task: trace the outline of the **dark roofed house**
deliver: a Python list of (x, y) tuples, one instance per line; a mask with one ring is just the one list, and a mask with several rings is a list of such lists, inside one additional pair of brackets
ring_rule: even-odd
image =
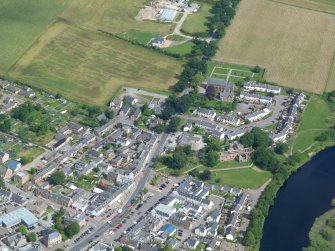
[(23, 96), (27, 98), (31, 98), (35, 96), (35, 92), (30, 88), (29, 87), (25, 87), (19, 91), (19, 95)]
[(3, 89), (5, 89), (15, 94), (19, 93), (20, 89), (18, 88), (13, 84), (10, 84)]
[(149, 46), (161, 48), (163, 45), (165, 41), (164, 37), (160, 36), (158, 36), (156, 37), (150, 40), (152, 41), (149, 42)]

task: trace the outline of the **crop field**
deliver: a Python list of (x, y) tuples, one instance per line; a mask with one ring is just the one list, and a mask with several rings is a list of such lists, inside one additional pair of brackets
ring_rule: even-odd
[(120, 33), (125, 32), (131, 29), (148, 32), (152, 32), (160, 34), (166, 34), (174, 25), (170, 23), (163, 23), (152, 21), (136, 21), (134, 17), (138, 14), (139, 10), (149, 1), (145, 0), (102, 0), (70, 0), (69, 6), (62, 15), (62, 17), (81, 26), (95, 30), (99, 29), (113, 33)]
[(245, 0), (240, 3), (237, 14), (228, 30), (226, 35), (221, 41), (220, 49), (214, 60), (245, 65), (258, 65), (267, 69), (264, 78), (268, 81), (277, 83), (284, 86), (292, 87), (316, 93), (322, 93), (325, 89), (330, 90), (335, 88), (335, 74), (330, 74), (335, 70), (335, 66), (333, 60), (335, 49), (335, 15), (320, 12), (267, 0)]
[(335, 14), (335, 1), (333, 0), (272, 0), (272, 1), (290, 5), (302, 8), (323, 12)]
[(66, 0), (50, 0), (46, 1), (38, 0), (1, 0), (0, 5), (0, 74), (4, 75), (7, 71), (22, 55), (47, 28), (55, 19), (59, 15), (63, 12), (66, 7)]
[(17, 63), (9, 72), (9, 76), (27, 83), (33, 86), (55, 93), (59, 93), (65, 97), (70, 99), (88, 103), (101, 105), (106, 103), (117, 91), (123, 85), (153, 90), (167, 90), (169, 86), (175, 83), (175, 76), (181, 69), (181, 63), (172, 58), (150, 50), (130, 44), (121, 40), (98, 32), (86, 30), (59, 22), (51, 27)]
[(183, 24), (182, 29), (188, 33), (205, 32), (207, 31), (207, 26), (205, 25), (207, 21), (207, 18), (211, 15), (210, 10), (212, 5), (207, 3), (201, 3), (200, 6), (201, 6), (198, 12), (188, 15), (188, 16)]
[(237, 82), (244, 82), (246, 78), (250, 80), (250, 81), (255, 80), (261, 80), (264, 73), (264, 69), (262, 69), (260, 73), (255, 73), (253, 72), (251, 67), (221, 63), (217, 62), (210, 62), (208, 65), (208, 72), (207, 77), (224, 79), (228, 81), (236, 83)]

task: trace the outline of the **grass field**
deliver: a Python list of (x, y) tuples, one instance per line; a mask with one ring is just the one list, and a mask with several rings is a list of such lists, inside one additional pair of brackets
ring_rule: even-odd
[(183, 24), (182, 29), (188, 33), (205, 32), (207, 31), (207, 27), (205, 24), (207, 21), (207, 17), (211, 16), (210, 10), (212, 5), (211, 5), (207, 3), (201, 3), (200, 6), (201, 6), (198, 12), (188, 15), (188, 16)]
[(194, 46), (193, 42), (185, 42), (187, 43), (183, 43), (183, 44), (171, 47), (165, 48), (163, 50), (173, 53), (179, 54), (183, 56), (190, 53), (192, 51), (192, 47)]
[(134, 41), (144, 45), (147, 45), (150, 40), (154, 37), (157, 36), (157, 33), (149, 32), (145, 32), (137, 30), (132, 29), (128, 31), (118, 34), (118, 36), (130, 41)]
[(0, 74), (3, 75), (22, 55), (47, 28), (49, 24), (53, 22), (55, 18), (63, 12), (66, 7), (66, 0), (50, 0), (46, 1), (40, 0), (1, 0), (0, 4)]
[(244, 188), (256, 189), (263, 185), (265, 182), (271, 178), (271, 173), (267, 171), (263, 171), (255, 167), (251, 168), (233, 170), (229, 170), (217, 172), (212, 172), (211, 178), (208, 182), (213, 184), (217, 184), (226, 185), (237, 187)]
[(120, 33), (125, 32), (131, 29), (162, 34), (167, 34), (174, 24), (169, 23), (162, 23), (151, 21), (136, 21), (134, 18), (143, 6), (149, 2), (146, 0), (103, 0), (71, 0), (69, 6), (63, 14), (62, 17), (81, 26), (87, 27), (94, 30), (99, 29), (113, 33)]
[(251, 67), (243, 66), (239, 65), (235, 65), (223, 63), (215, 62), (212, 62), (214, 61), (208, 63), (207, 79), (208, 77), (224, 79), (235, 83), (241, 81), (243, 82), (247, 77), (251, 80), (261, 80), (264, 73), (264, 69), (259, 73), (253, 73)]
[(329, 79), (329, 73), (335, 70), (335, 66), (332, 65), (335, 48), (335, 15), (328, 14), (266, 0), (243, 0), (240, 4), (236, 16), (227, 31), (226, 35), (221, 41), (220, 49), (215, 58), (215, 60), (245, 65), (259, 65), (267, 69), (265, 77), (268, 81), (275, 82), (282, 85), (294, 87), (316, 93), (322, 93), (326, 88), (329, 89), (335, 88), (334, 77)]
[(98, 32), (90, 31), (75, 27), (59, 22), (51, 27), (28, 52), (20, 60), (9, 72), (10, 77), (18, 79), (36, 87), (44, 89), (53, 93), (60, 93), (65, 97), (70, 99), (88, 103), (101, 105), (107, 102), (110, 97), (123, 85), (145, 88), (151, 90), (167, 90), (169, 86), (175, 83), (174, 77), (180, 70), (181, 63), (174, 59), (144, 48), (132, 45), (121, 40)]
[(292, 147), (293, 147), (293, 151), (297, 151), (301, 152), (307, 149), (313, 145), (311, 144), (315, 144), (315, 137), (316, 137), (329, 128), (328, 119), (330, 114), (330, 110), (327, 102), (318, 96), (313, 96), (307, 106), (304, 112), (300, 125), (298, 129), (297, 135)]
[(272, 1), (290, 5), (295, 6), (302, 8), (323, 12), (335, 14), (335, 1), (333, 0), (269, 0)]

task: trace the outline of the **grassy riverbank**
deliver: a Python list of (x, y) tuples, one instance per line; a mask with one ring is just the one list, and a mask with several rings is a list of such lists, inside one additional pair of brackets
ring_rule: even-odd
[[(301, 166), (310, 160), (313, 155), (326, 148), (334, 145), (334, 137), (330, 136), (335, 132), (333, 127), (335, 114), (334, 104), (331, 100), (331, 95), (325, 94), (323, 96), (319, 95), (314, 95), (312, 96), (303, 116), (301, 119), (297, 134), (291, 145), (293, 148), (293, 154), (287, 158), (285, 157), (281, 158), (282, 166), (273, 176), (273, 178), (262, 194), (256, 206), (251, 213), (251, 219), (244, 241), (247, 250), (259, 250), (262, 236), (263, 226), (271, 206), (274, 205), (276, 196), (279, 190), (293, 173), (297, 171)], [(317, 126), (319, 130), (309, 138), (307, 143), (303, 146), (301, 145), (297, 148), (296, 142), (303, 142), (304, 132), (305, 130), (307, 132), (312, 129), (316, 129)], [(320, 137), (325, 134), (329, 137)], [(309, 143), (309, 147), (305, 148)]]

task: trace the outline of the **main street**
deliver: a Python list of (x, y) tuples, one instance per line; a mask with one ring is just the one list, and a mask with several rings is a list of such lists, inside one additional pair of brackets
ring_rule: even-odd
[(131, 201), (137, 197), (143, 190), (146, 184), (152, 176), (152, 168), (153, 162), (159, 155), (162, 151), (166, 141), (168, 134), (164, 133), (159, 135), (154, 145), (150, 154), (146, 165), (144, 165), (144, 169), (139, 181), (137, 182), (137, 186), (135, 190), (125, 205), (123, 206), (122, 211), (117, 217), (110, 220), (110, 223), (106, 222), (107, 223), (102, 223), (102, 226), (98, 228), (93, 232), (89, 235), (82, 241), (70, 249), (72, 251), (79, 251), (85, 248), (91, 243), (102, 237), (110, 228), (114, 227), (126, 216), (129, 211), (128, 207), (131, 206)]

